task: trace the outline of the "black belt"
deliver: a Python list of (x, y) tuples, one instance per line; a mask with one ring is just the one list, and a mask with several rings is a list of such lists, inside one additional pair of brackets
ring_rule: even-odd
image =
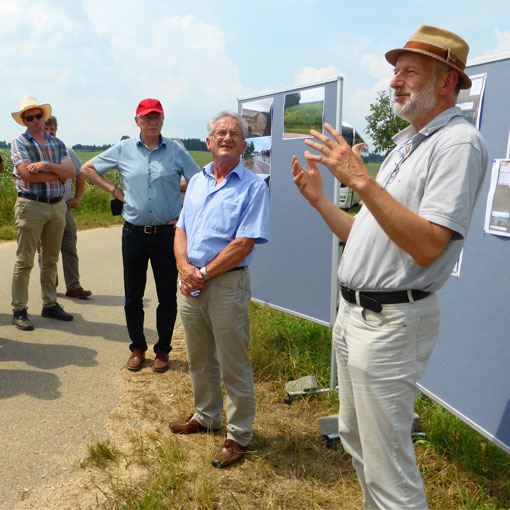
[(174, 233), (175, 229), (175, 224), (155, 225), (145, 225), (141, 226), (132, 224), (126, 221), (125, 223), (133, 228), (138, 231), (142, 231), (145, 234), (155, 234), (170, 233)]
[(225, 272), (231, 272), (241, 270), (243, 270), (247, 268), (247, 266), (239, 266), (235, 267)]
[(57, 203), (58, 202), (62, 200), (62, 196), (49, 198), (29, 193), (18, 192), (16, 196), (20, 197), (35, 201), (40, 202), (51, 204)]
[[(362, 307), (378, 313), (382, 311), (382, 305), (389, 304), (407, 303), (410, 302), (408, 291), (373, 292), (369, 291), (358, 291), (359, 301), (356, 300), (356, 291), (345, 286), (341, 286), (341, 296), (347, 301), (354, 304), (358, 304)], [(430, 295), (430, 292), (415, 289), (410, 291), (413, 300), (416, 301), (420, 300)]]

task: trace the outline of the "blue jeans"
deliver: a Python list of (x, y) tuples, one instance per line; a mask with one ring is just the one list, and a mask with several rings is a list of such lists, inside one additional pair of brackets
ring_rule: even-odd
[(158, 305), (156, 313), (156, 324), (158, 335), (158, 341), (154, 346), (154, 352), (168, 353), (171, 349), (170, 345), (177, 312), (176, 292), (177, 274), (176, 264), (173, 250), (174, 232), (151, 234), (146, 234), (134, 228), (129, 224), (124, 224), (122, 235), (122, 249), (124, 273), (125, 304), (124, 308), (129, 336), (131, 340), (130, 350), (147, 351), (147, 345), (143, 330), (144, 321), (143, 298), (146, 284), (148, 263), (150, 260), (156, 286), (158, 301)]

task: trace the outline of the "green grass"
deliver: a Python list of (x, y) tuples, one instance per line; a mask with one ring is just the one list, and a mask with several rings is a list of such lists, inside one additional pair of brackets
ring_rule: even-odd
[(310, 129), (314, 129), (320, 132), (322, 131), (323, 109), (324, 101), (316, 101), (292, 106), (285, 108), (284, 117), (284, 131), (290, 133), (309, 133)]

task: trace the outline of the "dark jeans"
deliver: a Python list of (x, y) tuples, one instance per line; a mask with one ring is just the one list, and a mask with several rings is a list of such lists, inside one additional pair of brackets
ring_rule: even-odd
[(147, 234), (135, 229), (129, 224), (124, 224), (122, 236), (122, 250), (124, 270), (125, 305), (125, 314), (129, 336), (131, 340), (130, 351), (138, 350), (147, 351), (147, 345), (143, 331), (144, 320), (143, 299), (146, 284), (148, 263), (150, 259), (155, 282), (159, 304), (156, 313), (156, 321), (158, 336), (158, 341), (154, 347), (154, 351), (168, 353), (171, 349), (170, 345), (177, 312), (176, 292), (177, 276), (176, 264), (173, 249), (174, 236), (173, 232), (159, 234)]

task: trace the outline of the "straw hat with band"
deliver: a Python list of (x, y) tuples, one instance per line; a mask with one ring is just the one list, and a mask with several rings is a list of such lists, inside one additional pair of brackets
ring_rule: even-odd
[(51, 116), (52, 110), (51, 106), (48, 104), (39, 104), (36, 98), (31, 96), (24, 96), (20, 101), (20, 111), (11, 114), (14, 120), (19, 124), (23, 126), (27, 126), (24, 122), (22, 117), (23, 113), (27, 111), (38, 107), (42, 111), (45, 121)]
[(395, 65), (399, 55), (403, 52), (411, 52), (423, 54), (444, 63), (459, 73), (459, 80), (461, 89), (467, 89), (471, 88), (471, 81), (464, 71), (466, 65), (469, 48), (468, 44), (462, 38), (455, 34), (446, 30), (426, 25), (422, 25), (406, 44), (403, 48), (396, 49), (389, 51), (385, 54), (385, 58), (390, 64)]

